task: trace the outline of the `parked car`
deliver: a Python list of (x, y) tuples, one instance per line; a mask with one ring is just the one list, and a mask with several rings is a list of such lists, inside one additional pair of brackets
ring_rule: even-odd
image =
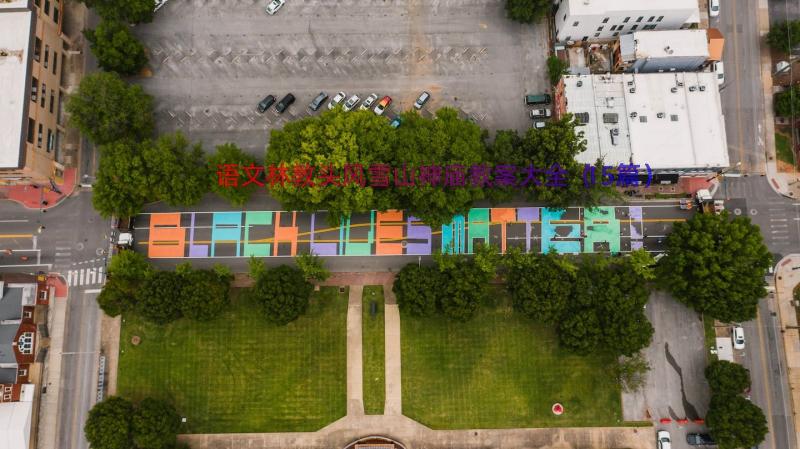
[(274, 96), (272, 95), (267, 95), (262, 101), (258, 103), (257, 108), (257, 112), (262, 113), (264, 113), (270, 107), (274, 104), (276, 100)]
[(309, 105), (309, 108), (314, 111), (317, 111), (328, 98), (329, 96), (324, 92), (320, 92)]
[(550, 94), (540, 94), (536, 95), (528, 95), (524, 96), (525, 104), (529, 106), (532, 105), (537, 105), (550, 104), (552, 100)]
[(398, 116), (399, 117), (395, 117), (390, 123), (390, 126), (393, 128), (397, 128), (401, 125), (402, 121), (402, 119)]
[(427, 91), (423, 91), (419, 96), (415, 102), (414, 107), (419, 110), (428, 102), (431, 96)]
[(328, 109), (331, 110), (338, 105), (339, 105), (343, 102), (346, 97), (346, 93), (342, 92), (338, 92), (334, 97), (329, 103), (328, 105)]
[(550, 109), (546, 108), (543, 108), (539, 109), (535, 109), (530, 111), (530, 116), (532, 119), (549, 118), (552, 116), (552, 112)]
[(716, 444), (712, 437), (708, 434), (693, 433), (689, 433), (686, 437), (687, 443), (692, 446), (707, 445), (714, 445)]
[(392, 98), (388, 96), (384, 96), (378, 103), (373, 110), (376, 115), (381, 116), (392, 102)]
[(534, 128), (539, 129), (541, 129), (545, 127), (546, 126), (546, 122), (543, 120), (536, 120), (538, 121), (534, 121)]
[(284, 97), (282, 98), (275, 108), (278, 113), (283, 113), (293, 102), (294, 104), (295, 99), (294, 94), (289, 93)]
[(343, 111), (350, 111), (359, 103), (360, 99), (359, 95), (353, 94), (347, 101), (344, 105), (343, 109), (345, 110)]
[(267, 14), (272, 15), (273, 15), (284, 5), (285, 1), (286, 0), (273, 0), (267, 5), (266, 10)]
[(745, 349), (745, 339), (743, 327), (739, 326), (734, 326), (732, 330), (732, 340), (734, 349), (741, 350)]
[(716, 72), (717, 81), (720, 86), (725, 83), (724, 67), (724, 63), (721, 61), (717, 61), (712, 63), (712, 69), (715, 74)]
[(709, 16), (711, 17), (715, 17), (719, 16), (720, 12), (720, 5), (719, 0), (709, 0)]
[(661, 430), (657, 432), (657, 449), (671, 449), (671, 440), (670, 435), (668, 431)]
[(359, 108), (361, 110), (367, 110), (371, 108), (373, 104), (377, 99), (378, 95), (374, 93), (372, 93), (363, 101)]

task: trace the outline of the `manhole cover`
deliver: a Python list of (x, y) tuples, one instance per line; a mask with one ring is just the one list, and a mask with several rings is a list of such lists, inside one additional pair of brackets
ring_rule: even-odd
[(736, 208), (733, 210), (734, 214), (735, 215), (741, 215), (742, 211), (740, 208)]
[(751, 209), (750, 211), (750, 215), (757, 215), (758, 211), (755, 209)]
[(76, 245), (76, 249), (80, 251), (82, 251), (84, 248), (84, 244), (82, 242), (78, 242)]

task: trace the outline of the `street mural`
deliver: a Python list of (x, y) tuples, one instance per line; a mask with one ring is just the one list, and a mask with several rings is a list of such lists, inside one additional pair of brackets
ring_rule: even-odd
[[(143, 214), (137, 220), (137, 240), (151, 258), (290, 257), (302, 253), (312, 253), (322, 256), (386, 256), (390, 255), (427, 256), (436, 251), (472, 254), (478, 242), (492, 244), (504, 253), (512, 246), (526, 252), (554, 251), (561, 253), (626, 252), (644, 247), (645, 229), (642, 206), (613, 207), (552, 209), (535, 207), (501, 208), (472, 208), (467, 214), (455, 216), (451, 222), (435, 229), (403, 211), (394, 210), (353, 215), (336, 226), (330, 226), (326, 212), (247, 211), (227, 212), (184, 212)], [(676, 219), (651, 220), (671, 223)]]

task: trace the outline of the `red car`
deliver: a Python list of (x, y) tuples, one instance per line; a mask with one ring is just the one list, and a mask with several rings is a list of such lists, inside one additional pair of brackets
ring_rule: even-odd
[(374, 109), (374, 113), (379, 116), (381, 116), (392, 102), (392, 101), (391, 97), (385, 95), (375, 107)]

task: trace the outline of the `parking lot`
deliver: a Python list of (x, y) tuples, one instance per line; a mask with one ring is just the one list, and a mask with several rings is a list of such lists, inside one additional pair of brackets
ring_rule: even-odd
[[(272, 17), (265, 13), (266, 0), (171, 0), (157, 13), (153, 23), (135, 27), (135, 31), (148, 49), (152, 76), (136, 80), (154, 97), (158, 132), (184, 131), (191, 139), (203, 142), (207, 151), (215, 145), (231, 140), (252, 154), (262, 156), (271, 129), (281, 128), (286, 122), (313, 114), (306, 106), (321, 90), (333, 97), (339, 90), (365, 98), (372, 92), (394, 98), (388, 116), (409, 109), (420, 92), (427, 89), (433, 97), (424, 109), (431, 111), (444, 106), (453, 106), (488, 130), (515, 128), (521, 131), (531, 126), (522, 95), (546, 91), (547, 26), (521, 26), (506, 19), (502, 0), (290, 0)], [(256, 113), (256, 104), (269, 93), (281, 99), (289, 91), (298, 99), (282, 116), (271, 108), (263, 114)]]

